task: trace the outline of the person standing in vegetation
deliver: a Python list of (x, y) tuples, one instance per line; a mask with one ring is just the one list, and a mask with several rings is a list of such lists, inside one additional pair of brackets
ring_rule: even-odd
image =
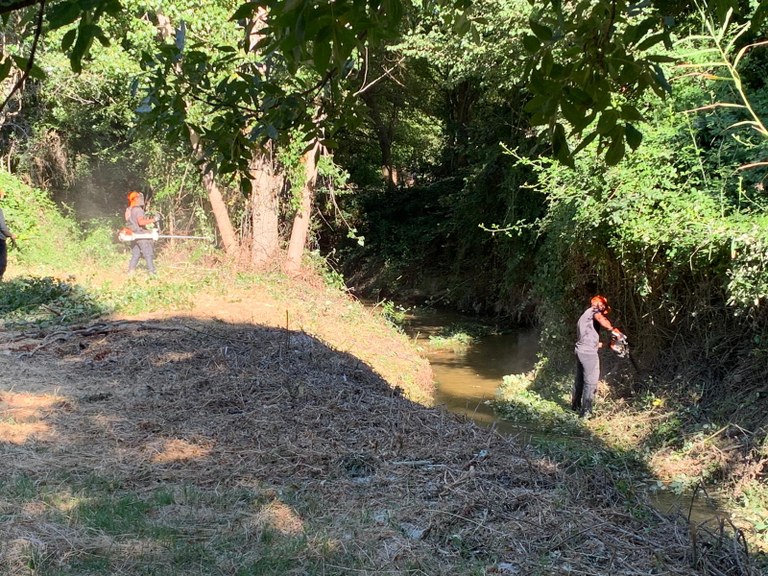
[(575, 348), (577, 359), (576, 373), (572, 396), (572, 409), (578, 412), (581, 418), (589, 418), (592, 412), (594, 400), (600, 375), (600, 365), (598, 351), (602, 346), (599, 331), (600, 327), (610, 332), (617, 338), (624, 338), (622, 332), (613, 326), (606, 316), (610, 311), (606, 297), (597, 294), (590, 300), (590, 306), (580, 317), (577, 323), (577, 340)]
[[(0, 208), (0, 281), (2, 280), (7, 267), (7, 240), (9, 239), (13, 241), (17, 238), (9, 229), (6, 223), (2, 208)], [(5, 194), (4, 190), (0, 189), (0, 201), (4, 198)]]
[[(139, 234), (149, 232), (148, 226), (155, 224), (155, 219), (146, 216), (144, 209), (145, 202), (143, 193), (135, 191), (130, 191), (127, 197), (129, 205), (126, 209), (125, 214), (126, 226), (134, 233)], [(153, 239), (149, 238), (142, 238), (131, 241), (131, 257), (128, 268), (128, 273), (133, 274), (138, 264), (140, 257), (144, 257), (149, 274), (154, 276), (156, 273), (154, 262)]]

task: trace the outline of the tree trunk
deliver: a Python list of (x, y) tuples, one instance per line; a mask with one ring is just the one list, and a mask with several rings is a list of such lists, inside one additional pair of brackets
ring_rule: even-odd
[(300, 208), (294, 217), (285, 267), (286, 271), (291, 274), (297, 273), (301, 268), (302, 258), (308, 235), (311, 221), (311, 213), (317, 175), (317, 158), (321, 148), (320, 142), (316, 139), (311, 148), (304, 155), (302, 159), (305, 169), (305, 179), (302, 187)]
[[(202, 178), (203, 184), (207, 192), (216, 224), (220, 234), (222, 246), (228, 255), (237, 255), (238, 249), (238, 245), (234, 228), (231, 221), (227, 208), (220, 190), (216, 184), (213, 172), (208, 168), (204, 162), (199, 163), (202, 174)], [(190, 139), (196, 157), (199, 161), (204, 159), (204, 155), (200, 147), (200, 138), (194, 130), (190, 129)]]
[(277, 257), (279, 249), (278, 214), (279, 205), (278, 200), (278, 195), (282, 182), (279, 175), (275, 173), (271, 158), (265, 151), (256, 155), (251, 162), (250, 177), (252, 186), (251, 203), (251, 219), (252, 229), (251, 262), (256, 268), (263, 268)]
[(382, 175), (387, 185), (388, 189), (393, 190), (398, 187), (398, 176), (397, 171), (393, 164), (392, 147), (394, 139), (395, 129), (398, 122), (397, 113), (393, 112), (385, 119), (378, 101), (378, 96), (375, 91), (371, 91), (362, 93), (362, 99), (368, 108), (371, 121), (376, 134), (381, 154)]

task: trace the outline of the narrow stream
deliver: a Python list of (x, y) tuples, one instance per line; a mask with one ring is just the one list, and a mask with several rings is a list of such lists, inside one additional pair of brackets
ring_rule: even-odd
[[(537, 359), (538, 345), (538, 331), (534, 329), (520, 329), (481, 337), (459, 350), (436, 348), (430, 345), (429, 338), (444, 335), (447, 327), (477, 323), (473, 319), (451, 312), (432, 310), (411, 311), (404, 327), (406, 333), (420, 343), (432, 367), (436, 382), (435, 404), (455, 413), (464, 415), (484, 426), (495, 426), (500, 432), (517, 436), (521, 442), (528, 443), (537, 438), (545, 438), (541, 432), (497, 417), (491, 404), (504, 375), (524, 373), (533, 369)], [(647, 492), (648, 501), (663, 514), (681, 514), (694, 523), (713, 521), (725, 515), (718, 507), (700, 496), (692, 500), (691, 496), (667, 491)]]

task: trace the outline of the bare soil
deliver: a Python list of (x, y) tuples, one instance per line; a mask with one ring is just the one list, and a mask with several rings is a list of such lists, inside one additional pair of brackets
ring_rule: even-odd
[[(190, 487), (200, 492), (245, 491), (250, 497), (248, 508), (235, 506), (214, 516), (190, 500), (169, 504), (162, 522), (182, 518), (189, 538), (210, 546), (217, 569), (190, 573), (235, 574), (259, 555), (259, 535), (269, 527), (284, 538), (323, 539), (323, 545), (295, 556), (288, 574), (467, 574), (468, 565), (484, 574), (676, 574), (757, 574), (739, 541), (701, 531), (692, 538), (689, 525), (628, 501), (607, 473), (590, 475), (558, 466), (511, 439), (430, 406), (432, 371), (407, 340), (359, 304), (305, 278), (281, 289), (255, 287), (199, 296), (192, 311), (116, 317), (58, 330), (0, 334), (0, 444), (4, 482), (27, 477), (37, 488), (82, 486), (95, 477), (120, 491), (148, 495), (162, 487), (177, 495)], [(0, 500), (0, 572), (4, 574), (42, 574), (40, 567), (63, 566), (89, 555), (110, 553), (115, 574), (151, 574), (138, 557), (162, 558), (164, 551), (145, 537), (103, 533), (51, 514), (51, 503)], [(215, 543), (223, 532), (246, 542), (235, 558), (215, 555)], [(29, 549), (39, 561), (30, 566)]]

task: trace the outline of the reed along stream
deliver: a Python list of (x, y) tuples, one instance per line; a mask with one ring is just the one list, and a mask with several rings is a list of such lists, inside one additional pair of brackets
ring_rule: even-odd
[[(452, 333), (462, 332), (461, 326), (477, 326), (477, 320), (453, 312), (430, 309), (417, 309), (409, 312), (404, 328), (405, 332), (420, 343), (432, 367), (436, 382), (435, 405), (444, 407), (451, 412), (464, 415), (484, 426), (495, 426), (501, 433), (516, 435), (521, 442), (529, 443), (553, 437), (550, 433), (497, 417), (491, 404), (505, 375), (525, 373), (533, 369), (537, 360), (538, 344), (538, 331), (529, 327), (500, 332), (491, 332), (457, 348), (447, 346), (435, 347), (430, 344), (430, 338), (449, 338)], [(680, 513), (694, 523), (715, 521), (725, 513), (700, 495), (696, 498), (667, 491), (649, 492), (647, 496), (651, 504), (662, 513)]]

